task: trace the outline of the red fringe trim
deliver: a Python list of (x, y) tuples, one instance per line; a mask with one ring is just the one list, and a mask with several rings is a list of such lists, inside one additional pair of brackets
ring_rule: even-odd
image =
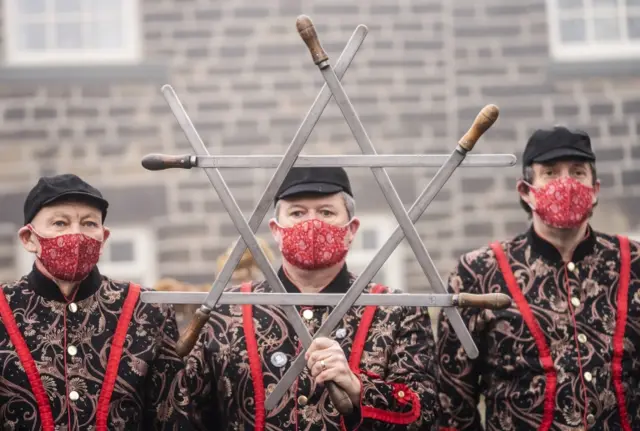
[(97, 407), (96, 422), (96, 431), (107, 431), (107, 427), (109, 412), (109, 406), (118, 373), (119, 365), (128, 329), (140, 292), (140, 286), (135, 284), (131, 283), (129, 287), (129, 291), (124, 303), (122, 313), (118, 321), (115, 334), (113, 338), (103, 384), (101, 390)]
[[(252, 305), (247, 304), (242, 305), (243, 313), (243, 329), (245, 333), (248, 355), (255, 396), (256, 411), (255, 414), (255, 431), (263, 431), (265, 426), (265, 410), (264, 406), (265, 400), (265, 394), (263, 378), (262, 365), (257, 343), (253, 321)], [(252, 289), (252, 283), (242, 283), (241, 291), (245, 293), (250, 293)]]
[[(408, 390), (405, 395), (407, 403), (412, 403), (412, 408), (410, 412), (400, 413), (385, 410), (361, 405), (361, 414), (363, 418), (367, 417), (372, 419), (394, 424), (406, 425), (414, 422), (419, 418), (421, 407), (419, 397), (415, 392)], [(364, 312), (357, 332), (352, 347), (349, 363), (351, 369), (357, 375), (362, 374), (359, 366), (362, 354), (370, 327), (372, 323), (377, 307), (375, 306), (367, 306)], [(372, 293), (382, 293), (386, 290), (385, 286), (377, 285), (372, 289)], [(365, 374), (370, 375), (367, 371), (365, 369)], [(342, 421), (344, 430), (344, 422)]]
[(497, 242), (490, 245), (493, 250), (508, 288), (514, 300), (535, 340), (540, 356), (540, 361), (545, 371), (546, 379), (546, 385), (543, 417), (539, 430), (542, 431), (548, 431), (552, 424), (555, 406), (555, 397), (557, 377), (550, 351), (543, 333), (535, 319), (535, 317), (518, 285), (507, 258), (500, 243)]
[(612, 368), (613, 382), (621, 421), (621, 425), (624, 431), (631, 431), (630, 422), (628, 414), (622, 378), (622, 360), (624, 352), (624, 338), (627, 318), (628, 304), (628, 293), (630, 278), (630, 249), (628, 237), (619, 236), (620, 248), (620, 257), (621, 261), (619, 286), (617, 302), (617, 312), (616, 325), (613, 342), (613, 359)]
[(0, 293), (0, 315), (5, 326), (10, 339), (14, 346), (20, 361), (25, 371), (37, 403), (42, 425), (42, 431), (54, 431), (55, 427), (51, 408), (38, 371), (32, 356), (26, 342), (22, 336), (16, 323), (11, 309), (2, 290)]

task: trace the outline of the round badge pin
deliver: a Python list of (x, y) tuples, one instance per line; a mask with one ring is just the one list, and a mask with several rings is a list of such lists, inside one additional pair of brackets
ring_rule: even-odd
[(347, 334), (347, 332), (345, 328), (339, 328), (336, 332), (336, 337), (339, 339), (343, 339)]
[(279, 367), (283, 367), (287, 362), (287, 358), (285, 354), (281, 352), (275, 352), (271, 357), (271, 361), (274, 366)]

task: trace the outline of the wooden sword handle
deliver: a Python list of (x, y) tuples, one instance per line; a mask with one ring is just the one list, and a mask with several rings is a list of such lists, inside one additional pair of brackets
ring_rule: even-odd
[(461, 293), (454, 296), (454, 305), (464, 308), (477, 308), (495, 310), (500, 310), (509, 308), (512, 303), (511, 299), (508, 295), (501, 293), (479, 294)]
[(145, 169), (153, 171), (176, 168), (187, 169), (191, 169), (194, 165), (191, 158), (192, 156), (188, 154), (179, 156), (160, 154), (148, 154), (142, 158), (142, 165)]
[(471, 151), (476, 143), (480, 138), (495, 122), (498, 118), (499, 114), (499, 108), (495, 105), (489, 104), (482, 109), (476, 117), (472, 125), (462, 138), (459, 140), (458, 144), (467, 151)]
[(176, 345), (176, 352), (182, 359), (189, 354), (197, 342), (199, 335), (209, 318), (209, 313), (202, 310), (200, 307), (196, 312), (185, 332), (181, 335)]
[(296, 27), (302, 39), (307, 46), (316, 65), (328, 60), (329, 58), (321, 45), (315, 28), (310, 18), (305, 15), (300, 15), (296, 21)]
[(353, 411), (354, 408), (350, 398), (344, 390), (332, 381), (326, 381), (325, 384), (332, 402), (338, 411), (343, 415), (350, 415)]

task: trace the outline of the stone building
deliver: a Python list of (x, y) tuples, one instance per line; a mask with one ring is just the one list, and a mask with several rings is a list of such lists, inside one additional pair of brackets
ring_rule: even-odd
[[(342, 82), (379, 153), (449, 153), (485, 103), (500, 105), (501, 117), (475, 148), (475, 153), (521, 153), (528, 135), (536, 127), (561, 123), (586, 129), (592, 135), (603, 192), (593, 225), (608, 232), (640, 233), (640, 1), (632, 0), (583, 2), (578, 0), (269, 0), (200, 1), (196, 0), (2, 0), (0, 92), (0, 280), (11, 280), (28, 270), (31, 262), (16, 243), (24, 196), (40, 175), (74, 171), (103, 190), (112, 206), (107, 222), (115, 233), (100, 268), (107, 274), (151, 284), (164, 275), (196, 283), (213, 280), (216, 258), (238, 235), (202, 170), (150, 172), (141, 167), (140, 158), (149, 153), (184, 154), (191, 150), (159, 89), (165, 84), (173, 85), (212, 155), (281, 155), (324, 82), (295, 29), (295, 17), (303, 12), (313, 19), (323, 44), (334, 63), (358, 23), (367, 25), (370, 33)], [(518, 166), (503, 168), (459, 168), (418, 223), (419, 231), (444, 277), (462, 252), (514, 234), (528, 225), (513, 188), (521, 170)], [(397, 225), (370, 172), (350, 168), (363, 229), (350, 262), (354, 269), (361, 268)], [(330, 103), (302, 154), (356, 154), (360, 151), (334, 102)], [(378, 276), (378, 280), (415, 292), (429, 286), (405, 241)], [(223, 170), (223, 175), (247, 218), (266, 186), (273, 169)], [(408, 208), (437, 169), (388, 169), (389, 175)], [(266, 218), (261, 233), (267, 237)]]

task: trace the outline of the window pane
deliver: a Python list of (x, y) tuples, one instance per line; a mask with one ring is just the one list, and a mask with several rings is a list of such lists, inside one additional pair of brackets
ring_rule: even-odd
[(627, 4), (627, 6), (631, 7), (636, 6), (636, 7), (640, 7), (640, 0), (626, 0)]
[(106, 15), (115, 16), (113, 15), (119, 16), (122, 12), (122, 0), (110, 0), (108, 1), (90, 1), (89, 7), (94, 17), (94, 18), (98, 18), (103, 17)]
[(618, 0), (591, 0), (593, 1), (593, 5), (594, 7), (598, 7), (602, 6), (611, 7), (617, 10), (617, 6)]
[(620, 33), (618, 21), (616, 18), (598, 18), (594, 20), (594, 34), (595, 40), (599, 41), (603, 41), (620, 40)]
[(558, 0), (558, 5), (559, 9), (564, 10), (570, 9), (583, 8), (583, 0)]
[(90, 24), (88, 35), (88, 44), (90, 48), (103, 49), (116, 49), (122, 47), (123, 44), (122, 35), (121, 23), (117, 21), (103, 21)]
[(586, 40), (586, 34), (585, 21), (582, 19), (568, 19), (560, 21), (560, 36), (562, 42), (580, 42)]
[(58, 23), (55, 28), (56, 30), (56, 48), (63, 49), (78, 49), (82, 48), (82, 29), (80, 23), (67, 22), (69, 23)]
[(20, 48), (25, 50), (32, 51), (44, 50), (46, 47), (45, 26), (41, 24), (25, 24), (21, 26), (19, 45)]
[(376, 230), (371, 230), (367, 229), (362, 232), (362, 248), (366, 250), (376, 250), (378, 243), (378, 236)]
[(123, 241), (119, 242), (112, 242), (110, 246), (110, 262), (130, 262), (134, 261), (134, 250), (133, 243), (129, 241)]
[[(55, 0), (55, 11), (59, 13), (76, 12), (80, 12), (82, 7), (82, 0)], [(102, 3), (105, 0), (99, 0), (98, 2)]]
[[(44, 13), (45, 9), (45, 0), (18, 0), (17, 2), (19, 6), (19, 12), (26, 14), (40, 14)], [(10, 0), (3, 0), (8, 1)]]
[(629, 17), (628, 20), (628, 28), (629, 38), (632, 39), (640, 39), (640, 16), (637, 16), (633, 17)]

